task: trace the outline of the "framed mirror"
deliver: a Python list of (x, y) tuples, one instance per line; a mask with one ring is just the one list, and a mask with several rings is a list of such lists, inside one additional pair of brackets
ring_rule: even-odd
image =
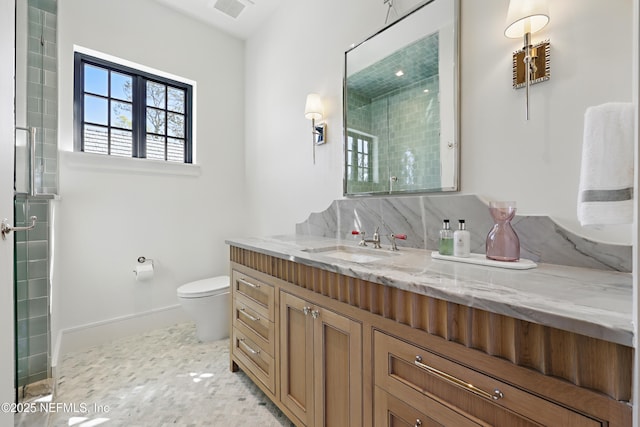
[(365, 195), (425, 192), (458, 191), (459, 177), (459, 135), (458, 88), (459, 0), (430, 0), (346, 52), (343, 99), (345, 148), (344, 195)]

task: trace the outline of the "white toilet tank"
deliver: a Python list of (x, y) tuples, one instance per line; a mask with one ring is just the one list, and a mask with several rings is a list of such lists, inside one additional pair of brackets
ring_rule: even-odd
[(177, 289), (177, 295), (180, 302), (189, 316), (193, 319), (196, 325), (196, 335), (199, 340), (204, 342), (217, 340), (229, 337), (230, 281), (229, 276), (219, 276), (204, 279), (188, 283), (181, 286)]

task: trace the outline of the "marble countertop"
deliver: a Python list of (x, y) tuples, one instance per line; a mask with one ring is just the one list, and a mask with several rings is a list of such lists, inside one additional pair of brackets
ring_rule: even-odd
[[(357, 247), (357, 240), (342, 240), (300, 235), (289, 235), (258, 238), (227, 239), (227, 244), (349, 276), (512, 317), (628, 346), (633, 346), (632, 303), (632, 274), (626, 273), (544, 264), (530, 270), (514, 270), (432, 259), (430, 250), (402, 248), (397, 252), (390, 252), (386, 243), (381, 250)], [(342, 259), (328, 250), (338, 245), (354, 249), (354, 254), (344, 253)]]

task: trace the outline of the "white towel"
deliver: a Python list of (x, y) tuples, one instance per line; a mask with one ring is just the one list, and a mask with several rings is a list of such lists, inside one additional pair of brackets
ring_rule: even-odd
[(592, 225), (625, 224), (633, 222), (634, 133), (634, 105), (629, 103), (608, 103), (588, 108), (585, 113), (580, 182), (579, 186), (577, 215), (582, 226)]

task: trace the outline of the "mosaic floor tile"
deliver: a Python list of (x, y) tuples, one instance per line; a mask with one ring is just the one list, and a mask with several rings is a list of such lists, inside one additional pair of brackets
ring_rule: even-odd
[(272, 427), (293, 425), (243, 372), (232, 373), (229, 369), (229, 339), (208, 343), (197, 342), (194, 324), (186, 323), (115, 341), (110, 344), (67, 355), (58, 367), (57, 393), (52, 407), (56, 412), (17, 415), (15, 426), (25, 427), (64, 426), (127, 426), (136, 427), (163, 426), (186, 427), (213, 426), (230, 427), (252, 425)]

